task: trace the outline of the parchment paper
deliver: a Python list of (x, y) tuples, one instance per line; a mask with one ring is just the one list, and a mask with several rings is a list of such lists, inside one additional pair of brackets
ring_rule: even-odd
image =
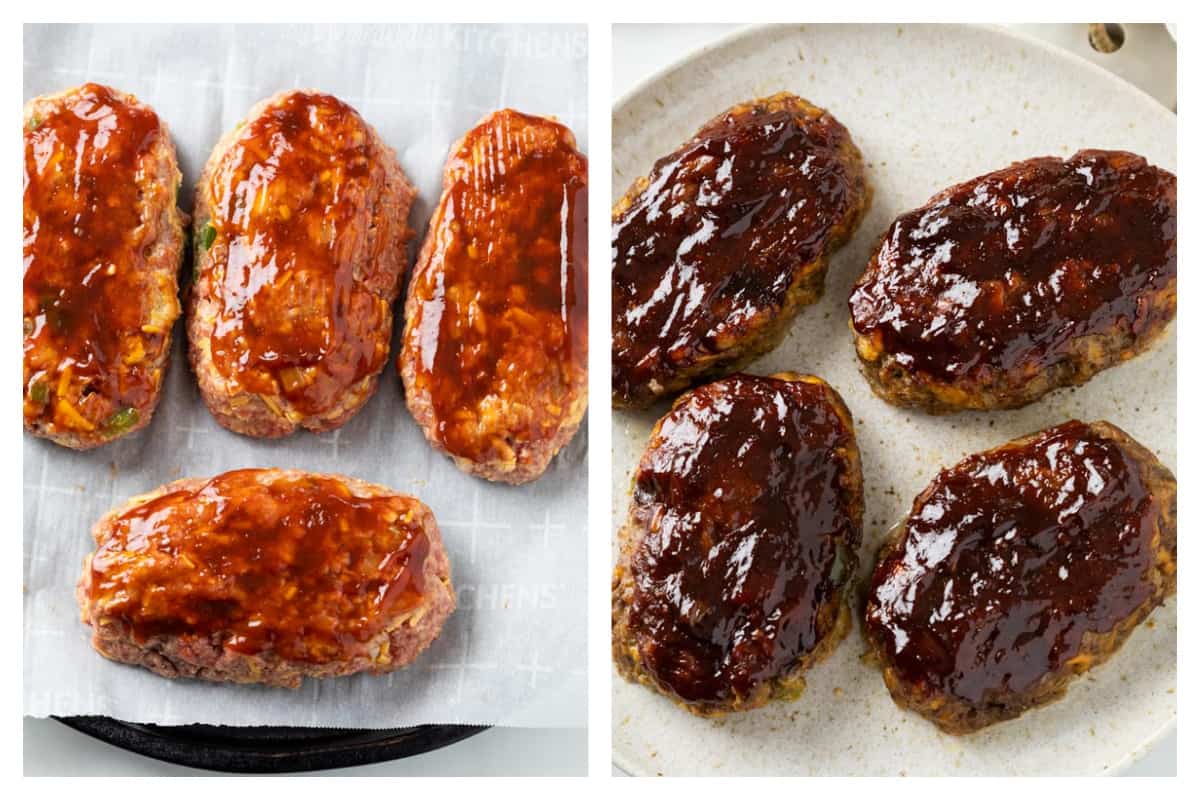
[[(358, 415), (338, 431), (266, 443), (220, 429), (204, 408), (184, 356), (180, 327), (161, 405), (148, 429), (97, 450), (79, 454), (27, 435), (24, 440), (24, 713), (31, 716), (101, 714), (135, 722), (354, 727), (398, 727), (432, 722), (572, 727), (586, 720), (586, 429), (557, 457), (544, 478), (523, 487), (497, 486), (465, 475), (429, 447), (405, 407), (393, 363), (386, 368), (377, 394)], [(92, 651), (74, 599), (74, 586), (91, 545), (90, 526), (110, 507), (170, 480), (253, 466), (276, 466), (345, 473), (416, 495), (432, 508), (444, 533), (460, 605), (433, 646), (407, 669), (389, 676), (307, 681), (299, 691), (165, 680), (139, 668), (110, 663)], [(133, 93), (153, 106), (172, 130), (184, 175), (183, 206), (190, 208), (195, 178), (216, 141), (258, 100), (285, 88), (314, 88), (333, 93), (354, 106), (392, 148), (421, 195), (409, 220), (422, 235), (440, 191), (440, 173), (449, 145), (487, 113), (505, 106), (556, 117), (572, 128), (586, 153), (587, 40), (584, 26), (91, 26), (27, 25), (24, 30), (24, 94), (26, 99), (93, 80)]]

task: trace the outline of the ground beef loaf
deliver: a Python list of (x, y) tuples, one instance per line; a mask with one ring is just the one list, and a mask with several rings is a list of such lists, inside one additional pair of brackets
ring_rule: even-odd
[(172, 328), (181, 310), (177, 297), (185, 221), (176, 204), (181, 177), (169, 131), (153, 110), (130, 95), (98, 84), (89, 84), (33, 100), (24, 107), (23, 284), (23, 413), (25, 430), (76, 450), (96, 447), (147, 426), (158, 403), (170, 353)]
[(255, 437), (282, 437), (301, 428), (321, 432), (341, 426), (366, 403), (377, 387), (379, 374), (388, 360), (395, 302), (406, 262), (406, 244), (412, 235), (406, 220), (416, 194), (390, 149), (354, 109), (330, 95), (300, 90), (281, 93), (254, 106), (247, 118), (217, 144), (197, 185), (194, 216), (195, 269), (187, 305), (190, 360), (204, 401), (221, 426)]
[(1034, 158), (947, 189), (922, 206), (899, 217), (887, 231), (850, 296), (851, 325), (863, 373), (879, 396), (891, 403), (941, 413), (967, 409), (1015, 408), (1032, 402), (1057, 387), (1083, 383), (1098, 372), (1146, 351), (1162, 334), (1176, 313), (1176, 177), (1129, 152), (1086, 150), (1066, 159)]
[(1112, 424), (1072, 421), (969, 457), (944, 471), (915, 499), (912, 511), (881, 549), (866, 601), (864, 632), (896, 704), (920, 713), (948, 733), (969, 733), (1063, 697), (1072, 680), (1111, 657), (1140, 623), (1176, 589), (1176, 480), (1154, 455)]
[(363, 672), (386, 673), (408, 665), (436, 638), (455, 604), (448, 560), (432, 512), (416, 499), (352, 478), (288, 470), (252, 469), (170, 483), (107, 514), (94, 527), (97, 550), (87, 557), (77, 591), (83, 622), (91, 627), (94, 647), (109, 659), (142, 666), (164, 676), (297, 687), (305, 676), (323, 678)]
[(577, 431), (587, 406), (587, 162), (569, 129), (555, 121), (506, 109), (489, 115), (452, 147), (444, 170), (443, 195), (435, 211), (408, 288), (403, 343), (397, 362), (409, 407), (429, 442), (451, 457), (460, 470), (491, 480), (520, 485), (538, 478)]
[(693, 138), (655, 164), (648, 177), (638, 179), (612, 210), (612, 395), (617, 407), (644, 407), (698, 383), (730, 373), (776, 346), (799, 309), (820, 299), (830, 255), (848, 241), (865, 214), (871, 198), (861, 154), (846, 130), (829, 112), (791, 94), (781, 93), (733, 106), (704, 125)]
[(804, 673), (833, 650), (851, 627), (847, 590), (856, 567), (863, 509), (861, 466), (849, 412), (836, 392), (817, 377), (783, 373), (767, 377), (737, 374), (685, 393), (656, 426), (633, 479), (633, 504), (619, 536), (620, 555), (612, 581), (613, 655), (619, 674), (662, 693), (695, 715), (708, 716), (751, 709), (777, 699), (794, 699), (804, 691)]

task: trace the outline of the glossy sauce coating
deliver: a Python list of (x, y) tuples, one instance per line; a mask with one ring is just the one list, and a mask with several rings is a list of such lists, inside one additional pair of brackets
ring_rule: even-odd
[(868, 637), (881, 646), (901, 677), (931, 692), (946, 693), (978, 707), (1001, 693), (1024, 693), (1079, 653), (1085, 632), (1106, 634), (1154, 595), (1154, 586), (1146, 577), (1157, 558), (1151, 536), (1160, 511), (1133, 461), (1120, 446), (1075, 420), (1039, 433), (1031, 442), (974, 455), (940, 474), (914, 504), (901, 546), (877, 564), (868, 599), (866, 622)]
[[(199, 228), (199, 246), (220, 254), (206, 279), (219, 306), (211, 343), (214, 368), (250, 392), (270, 396), (281, 394), (299, 415), (316, 416), (334, 409), (350, 387), (381, 369), (387, 358), (390, 302), (384, 287), (364, 286), (361, 272), (377, 259), (363, 255), (363, 241), (372, 226), (373, 200), (383, 181), (367, 125), (355, 110), (330, 95), (294, 91), (243, 126), (214, 171), (211, 186), (212, 229)], [(386, 247), (386, 236), (376, 236), (374, 246)]]
[(677, 371), (690, 367), (699, 357), (725, 349), (724, 341), (765, 320), (756, 318), (780, 311), (796, 278), (796, 270), (820, 257), (834, 227), (842, 222), (855, 201), (844, 153), (849, 144), (848, 132), (828, 114), (806, 119), (792, 106), (771, 97), (712, 120), (681, 148), (656, 162), (645, 187), (612, 221), (613, 293), (613, 395), (630, 399), (650, 380), (665, 385)]
[(857, 284), (849, 300), (853, 327), (860, 335), (880, 337), (880, 348), (905, 366), (947, 380), (999, 371), (1036, 371), (1062, 360), (1072, 339), (1110, 331), (1122, 320), (1134, 337), (1162, 323), (1163, 307), (1146, 302), (1148, 295), (1173, 289), (1176, 272), (1176, 178), (1131, 153), (1085, 150), (1066, 160), (1045, 157), (1022, 162), (947, 190), (924, 207), (900, 216), (888, 231), (870, 267)]
[(853, 434), (830, 401), (825, 385), (737, 374), (685, 394), (665, 418), (639, 466), (634, 483), (634, 514), (647, 533), (630, 560), (635, 589), (628, 620), (646, 667), (663, 689), (688, 702), (721, 703), (747, 696), (762, 683), (777, 677), (807, 654), (829, 633), (818, 624), (819, 609), (834, 601), (847, 576), (839, 573), (839, 546), (855, 551), (861, 532), (848, 507), (847, 459), (834, 451), (853, 447)]
[(250, 656), (269, 649), (284, 659), (320, 664), (351, 659), (406, 610), (419, 606), (424, 591), (423, 564), (431, 548), (416, 500), (398, 495), (359, 497), (341, 481), (329, 476), (279, 476), (264, 482), (261, 470), (240, 470), (219, 475), (196, 489), (170, 491), (121, 514), (91, 560), (90, 602), (100, 616), (121, 619), (139, 643), (156, 636), (221, 637), (224, 648)]
[(168, 344), (173, 315), (157, 328), (151, 294), (145, 291), (146, 238), (155, 226), (143, 219), (142, 185), (151, 169), (145, 162), (161, 136), (160, 120), (149, 108), (130, 104), (103, 85), (88, 84), (71, 93), (50, 116), (31, 118), (24, 133), (23, 243), (24, 389), (24, 414), (27, 425), (38, 419), (60, 431), (101, 432), (121, 424), (120, 414), (152, 405), (159, 388), (158, 366)]
[(429, 400), (434, 419), (430, 435), (451, 454), (475, 462), (512, 462), (515, 448), (554, 440), (570, 408), (585, 389), (587, 350), (587, 163), (568, 128), (554, 121), (509, 110), (495, 112), (466, 134), (447, 164), (444, 192), (410, 290), (404, 357), (412, 357), (415, 385), (407, 389)]

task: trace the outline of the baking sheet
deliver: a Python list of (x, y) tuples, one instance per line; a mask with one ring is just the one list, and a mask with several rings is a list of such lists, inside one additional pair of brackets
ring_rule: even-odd
[[(801, 311), (782, 344), (746, 370), (758, 374), (787, 370), (819, 374), (841, 393), (853, 415), (864, 472), (866, 512), (858, 578), (866, 579), (883, 536), (940, 469), (976, 452), (1067, 419), (1108, 419), (1141, 441), (1174, 471), (1176, 463), (1176, 342), (1174, 326), (1152, 351), (1021, 410), (936, 417), (891, 407), (873, 395), (859, 372), (847, 323), (849, 291), (885, 229), (898, 214), (922, 204), (939, 190), (1021, 159), (1043, 155), (1066, 156), (1083, 147), (1131, 149), (1166, 169), (1175, 170), (1175, 116), (1152, 99), (1088, 63), (1030, 40), (984, 28), (954, 25), (807, 25), (757, 29), (723, 41), (651, 79), (614, 107), (612, 191), (618, 193), (713, 115), (736, 102), (786, 89), (830, 110), (848, 128), (863, 154), (874, 191), (874, 205), (850, 243), (832, 257), (823, 300)], [(635, 775), (962, 775), (1099, 774), (1127, 763), (1175, 721), (1176, 607), (1172, 598), (1132, 635), (1118, 655), (1074, 683), (1063, 701), (968, 737), (953, 737), (894, 705), (877, 669), (860, 662), (865, 649), (858, 623), (829, 659), (810, 670), (802, 698), (716, 721), (695, 718), (650, 691), (613, 676), (613, 745), (616, 764)], [(630, 477), (654, 423), (668, 405), (645, 412), (615, 412), (613, 419), (613, 533), (628, 514)]]
[[(340, 430), (267, 443), (220, 429), (203, 406), (183, 353), (180, 324), (162, 403), (148, 429), (97, 450), (79, 454), (27, 435), (24, 439), (24, 713), (30, 716), (100, 714), (137, 722), (394, 728), (427, 723), (577, 726), (586, 722), (586, 424), (540, 480), (522, 487), (499, 486), (466, 476), (430, 448), (405, 407), (393, 363), (385, 369), (377, 395)], [(418, 496), (432, 508), (443, 531), (460, 604), (439, 638), (411, 667), (393, 674), (306, 682), (299, 691), (165, 680), (141, 669), (111, 663), (92, 652), (74, 600), (74, 586), (91, 543), (90, 525), (110, 507), (170, 480), (259, 465), (341, 472)], [(586, 153), (587, 38), (585, 26), (362, 26), (26, 25), (24, 31), (24, 94), (26, 99), (94, 79), (132, 93), (153, 106), (172, 130), (184, 175), (183, 205), (190, 208), (191, 188), (213, 145), (256, 101), (285, 88), (316, 88), (352, 103), (391, 147), (420, 194), (409, 221), (422, 234), (440, 191), (442, 165), (449, 145), (487, 113), (502, 107), (557, 117), (573, 130)]]

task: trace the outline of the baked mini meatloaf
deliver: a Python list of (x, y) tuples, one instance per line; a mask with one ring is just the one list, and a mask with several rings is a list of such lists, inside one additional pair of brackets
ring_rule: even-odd
[(387, 673), (410, 664), (436, 637), (456, 604), (448, 560), (432, 512), (418, 500), (353, 478), (276, 469), (246, 469), (203, 479), (176, 480), (105, 515), (92, 530), (98, 548), (86, 558), (77, 593), (84, 623), (91, 627), (94, 648), (111, 660), (142, 666), (162, 676), (298, 687), (305, 677), (326, 678), (362, 672)]
[(391, 150), (353, 108), (332, 96), (311, 91), (288, 91), (259, 103), (215, 148), (197, 186), (194, 217), (195, 275), (188, 302), (189, 355), (205, 403), (221, 425), (241, 434), (266, 438), (285, 436), (301, 428), (322, 432), (342, 425), (371, 397), (389, 354), (393, 308), (406, 262), (406, 243), (413, 236), (406, 222), (415, 193)]
[(1066, 160), (1046, 157), (1025, 161), (942, 191), (922, 207), (901, 216), (890, 227), (850, 296), (851, 325), (862, 370), (876, 393), (890, 403), (940, 413), (966, 409), (1014, 408), (1033, 402), (1055, 388), (1085, 382), (1096, 373), (1143, 352), (1153, 344), (1174, 317), (1176, 305), (1176, 177), (1127, 152), (1083, 150)]
[(832, 651), (851, 626), (847, 590), (856, 569), (863, 510), (862, 473), (850, 415), (838, 394), (819, 378), (785, 373), (765, 377), (737, 374), (684, 393), (655, 427), (633, 479), (633, 503), (619, 537), (620, 552), (612, 583), (613, 655), (620, 675), (659, 691), (695, 715), (710, 716), (756, 708), (774, 699), (796, 699), (805, 689), (804, 672)]
[(870, 193), (860, 152), (845, 129), (829, 112), (791, 94), (781, 93), (734, 106), (711, 120), (677, 150), (657, 161), (648, 177), (638, 179), (613, 209), (612, 238), (612, 400), (617, 407), (643, 407), (695, 384), (732, 372), (776, 346), (799, 309), (820, 299), (830, 254), (847, 242), (868, 209)]
[(24, 107), (23, 242), (23, 414), (25, 430), (68, 447), (87, 450), (147, 426), (158, 403), (170, 353), (172, 327), (179, 315), (178, 276), (183, 250), (185, 220), (176, 205), (181, 176), (169, 131), (153, 110), (130, 95), (92, 83), (33, 100)]
[(1112, 424), (1071, 421), (968, 458), (942, 472), (915, 500), (911, 512), (881, 550), (866, 602), (864, 633), (896, 704), (920, 713), (950, 734), (969, 733), (1061, 698), (1074, 678), (1108, 659), (1176, 586), (1176, 481), (1150, 452)]
[(489, 115), (452, 146), (444, 171), (443, 191), (409, 283), (402, 348), (397, 361), (409, 408), (432, 446), (449, 455), (461, 470), (490, 480), (518, 484), (536, 479), (574, 435), (587, 408), (587, 162), (569, 129), (555, 121), (506, 109)]

